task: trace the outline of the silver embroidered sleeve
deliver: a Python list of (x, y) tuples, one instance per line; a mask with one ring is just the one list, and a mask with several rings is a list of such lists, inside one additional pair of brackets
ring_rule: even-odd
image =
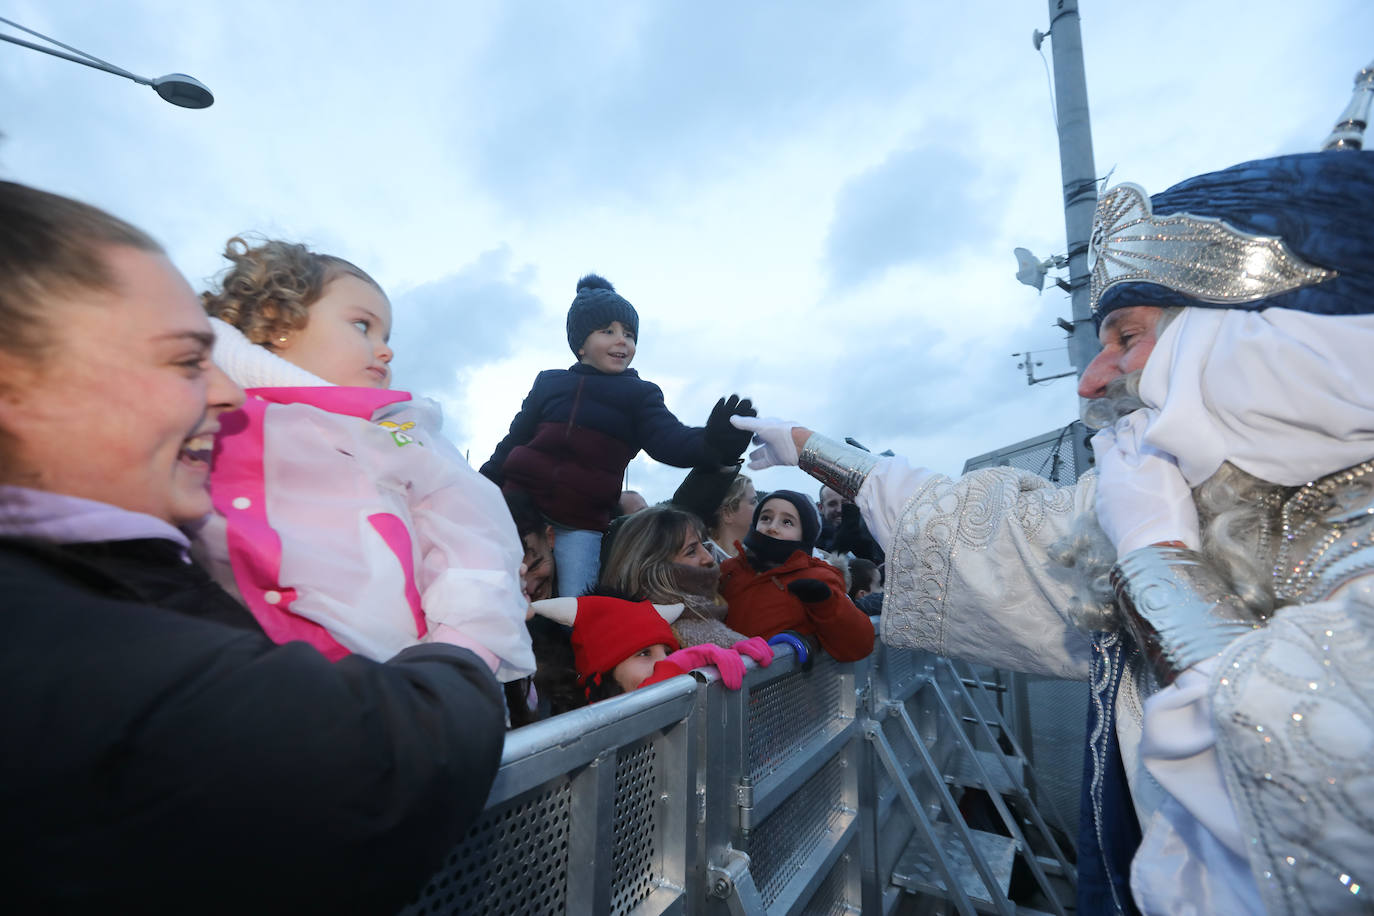
[(877, 458), (868, 452), (833, 440), (814, 432), (808, 439), (799, 455), (799, 468), (850, 501), (854, 499), (868, 474), (877, 463)]
[(1196, 551), (1171, 547), (1151, 546), (1134, 550), (1119, 560), (1111, 573), (1111, 581), (1128, 628), (1145, 657), (1149, 660), (1161, 684), (1167, 685), (1188, 668), (1219, 653), (1236, 638), (1260, 626)]

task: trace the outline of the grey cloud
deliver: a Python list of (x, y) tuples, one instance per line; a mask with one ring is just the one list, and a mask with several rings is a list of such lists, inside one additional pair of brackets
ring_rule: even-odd
[(879, 165), (854, 178), (840, 191), (826, 244), (826, 260), (833, 288), (850, 287), (878, 277), (884, 270), (903, 263), (920, 260), (934, 260), (985, 234), (993, 224), (981, 194), (979, 170), (972, 160), (953, 151), (939, 148), (912, 148), (895, 152)]
[(518, 338), (517, 327), (541, 313), (541, 303), (529, 290), (534, 268), (514, 265), (511, 250), (504, 246), (487, 251), (457, 272), (408, 291), (395, 298), (392, 343), (395, 350), (394, 375), (398, 387), (430, 395), (454, 393), (460, 386), (458, 371), (491, 362), (507, 355)]
[(488, 100), (455, 129), (455, 141), (470, 147), (482, 179), (505, 198), (529, 204), (570, 193), (642, 195), (669, 179), (692, 181), (738, 159), (779, 133), (799, 132), (855, 97), (871, 105), (900, 92), (916, 75), (899, 6), (854, 7), (838, 18), (827, 4), (766, 5), (712, 3), (647, 5), (638, 9), (638, 17), (597, 17), (585, 5), (543, 6), (537, 27), (514, 5), (473, 68)]

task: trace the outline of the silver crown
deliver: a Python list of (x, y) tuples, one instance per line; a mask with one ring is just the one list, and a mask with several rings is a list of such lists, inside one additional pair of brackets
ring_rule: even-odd
[(1133, 281), (1154, 283), (1205, 302), (1229, 305), (1255, 301), (1335, 277), (1337, 273), (1310, 265), (1292, 252), (1281, 238), (1246, 233), (1217, 218), (1180, 213), (1162, 217), (1153, 216), (1150, 199), (1140, 186), (1126, 182), (1107, 191), (1098, 201), (1089, 248), (1091, 310), (1096, 314), (1102, 294), (1113, 285)]
[[(1098, 201), (1089, 248), (1091, 310), (1096, 315), (1101, 295), (1114, 284), (1135, 281), (1155, 283), (1206, 302), (1229, 305), (1255, 301), (1335, 277), (1337, 273), (1310, 265), (1294, 254), (1281, 238), (1244, 233), (1222, 220), (1183, 213), (1155, 218), (1148, 195), (1140, 186), (1126, 182), (1107, 191)], [(1361, 150), (1374, 96), (1374, 60), (1355, 75), (1352, 97), (1321, 150)]]

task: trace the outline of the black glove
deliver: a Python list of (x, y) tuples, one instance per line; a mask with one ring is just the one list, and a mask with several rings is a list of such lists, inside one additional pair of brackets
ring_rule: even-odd
[(757, 417), (757, 412), (748, 398), (742, 399), (733, 394), (727, 398), (720, 398), (712, 410), (705, 425), (705, 440), (708, 447), (715, 452), (721, 465), (727, 465), (735, 462), (750, 444), (753, 435), (749, 431), (736, 429), (729, 421), (731, 416), (742, 416)]
[(786, 589), (804, 603), (813, 604), (827, 600), (831, 595), (831, 589), (827, 584), (819, 580), (810, 578), (801, 578), (787, 584)]

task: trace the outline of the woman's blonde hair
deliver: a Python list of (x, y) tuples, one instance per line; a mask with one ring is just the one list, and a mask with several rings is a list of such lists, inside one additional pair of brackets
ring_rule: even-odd
[(601, 585), (624, 594), (634, 600), (648, 600), (658, 603), (682, 602), (687, 598), (673, 582), (674, 559), (680, 551), (689, 530), (704, 538), (702, 523), (691, 513), (666, 505), (657, 505), (641, 510), (628, 518), (617, 533), (600, 580)]
[(224, 257), (232, 263), (219, 278), (220, 292), (202, 292), (203, 305), (210, 315), (237, 327), (251, 342), (271, 348), (278, 337), (304, 328), (309, 320), (308, 308), (319, 300), (329, 282), (346, 275), (357, 277), (383, 292), (379, 284), (363, 270), (345, 259), (313, 252), (304, 245), (280, 240), (265, 240), (254, 246), (242, 237), (236, 236), (226, 242)]
[(747, 489), (752, 481), (748, 476), (742, 473), (737, 473), (726, 492), (721, 504), (713, 511), (707, 527), (713, 541), (720, 532), (724, 513), (738, 511)]

